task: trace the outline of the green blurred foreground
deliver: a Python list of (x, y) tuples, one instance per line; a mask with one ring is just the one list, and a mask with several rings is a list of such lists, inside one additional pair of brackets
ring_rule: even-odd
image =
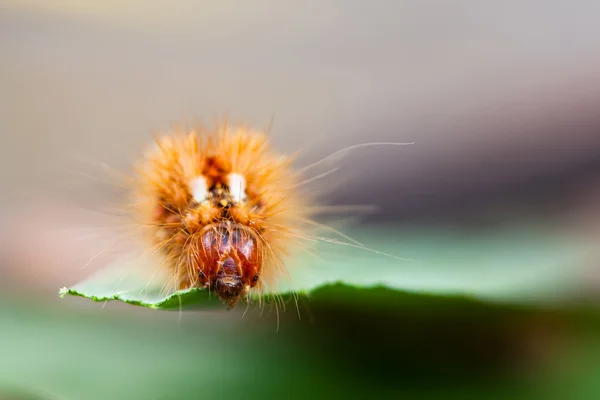
[[(596, 313), (540, 311), (486, 305), (466, 300), (392, 294), (395, 301), (383, 309), (359, 302), (361, 293), (356, 293), (356, 304), (340, 301), (332, 288), (323, 295), (315, 294), (310, 306), (310, 316), (299, 322), (294, 311), (286, 313), (276, 334), (274, 315), (260, 316), (250, 311), (242, 320), (239, 312), (167, 312), (134, 307), (99, 306), (88, 310), (77, 309), (62, 301), (42, 306), (12, 298), (3, 299), (0, 311), (1, 334), (0, 339), (0, 382), (3, 388), (15, 388), (50, 399), (121, 399), (256, 398), (293, 395), (301, 397), (342, 398), (376, 395), (399, 396), (413, 394), (430, 398), (503, 398), (514, 393), (544, 399), (595, 399), (600, 393), (600, 322)], [(371, 297), (392, 295), (384, 289)]]
[[(299, 397), (304, 398), (365, 398), (369, 397), (463, 399), (520, 397), (546, 399), (600, 399), (600, 313), (567, 295), (577, 282), (564, 270), (570, 263), (576, 266), (583, 249), (529, 232), (511, 232), (487, 238), (413, 237), (382, 235), (374, 239), (388, 253), (395, 245), (403, 256), (424, 260), (419, 266), (356, 254), (330, 258), (332, 270), (315, 269), (297, 280), (307, 294), (299, 299), (300, 321), (293, 299), (288, 299), (286, 311), (280, 310), (279, 333), (274, 305), (267, 306), (263, 314), (251, 307), (245, 314), (243, 306), (229, 313), (220, 308), (162, 311), (115, 302), (97, 303), (78, 297), (28, 298), (23, 294), (3, 292), (0, 305), (0, 387), (8, 393), (46, 399), (150, 399)], [(343, 284), (332, 284), (331, 277), (336, 275)], [(82, 286), (93, 291), (93, 281)], [(319, 264), (307, 264), (306, 272)]]

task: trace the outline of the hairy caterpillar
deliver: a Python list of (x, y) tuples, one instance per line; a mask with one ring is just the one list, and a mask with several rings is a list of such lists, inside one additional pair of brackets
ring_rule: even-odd
[[(233, 127), (224, 122), (213, 129), (198, 128), (176, 131), (154, 137), (155, 141), (134, 164), (134, 176), (127, 178), (130, 193), (129, 210), (137, 226), (142, 229), (142, 238), (146, 247), (158, 256), (163, 275), (169, 277), (162, 287), (165, 293), (197, 286), (211, 291), (231, 309), (244, 298), (249, 301), (251, 292), (260, 292), (273, 285), (287, 272), (286, 261), (292, 249), (301, 245), (303, 241), (324, 241), (349, 245), (369, 250), (336, 230), (315, 221), (313, 217), (325, 209), (304, 187), (306, 183), (326, 177), (338, 168), (332, 168), (315, 176), (307, 176), (307, 171), (334, 162), (349, 151), (358, 147), (374, 145), (404, 145), (410, 143), (366, 143), (342, 149), (315, 163), (300, 169), (293, 168), (294, 155), (280, 154), (272, 149), (266, 133), (243, 126)], [(312, 229), (323, 226), (349, 242), (314, 235)]]
[(215, 131), (194, 131), (184, 134), (175, 134), (156, 138), (156, 143), (136, 167), (137, 184), (134, 197), (140, 220), (147, 221), (147, 239), (150, 245), (161, 248), (165, 267), (169, 269), (173, 279), (171, 286), (178, 289), (201, 287), (214, 291), (215, 295), (232, 308), (254, 288), (259, 289), (285, 267), (282, 259), (293, 237), (301, 234), (302, 226), (309, 216), (309, 205), (306, 198), (299, 192), (298, 179), (291, 169), (292, 158), (272, 152), (265, 134), (245, 128), (230, 129), (224, 126)]

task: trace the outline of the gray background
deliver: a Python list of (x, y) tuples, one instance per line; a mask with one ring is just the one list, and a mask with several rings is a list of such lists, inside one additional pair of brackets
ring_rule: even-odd
[(338, 1), (178, 2), (177, 6), (161, 6), (159, 2), (130, 2), (126, 5), (31, 1), (5, 4), (0, 15), (0, 172), (3, 214), (1, 255), (19, 260), (21, 274), (31, 264), (30, 275), (56, 274), (64, 266), (82, 265), (96, 251), (69, 242), (63, 227), (90, 226), (104, 218), (75, 211), (75, 204), (93, 211), (113, 195), (108, 186), (75, 178), (73, 172), (88, 172), (101, 163), (125, 170), (152, 136), (183, 120), (209, 121), (224, 113), (262, 128), (273, 116), (272, 139), (280, 151), (304, 149), (301, 164), (316, 160), (344, 146), (371, 141), (412, 141), (415, 146), (363, 149), (344, 159), (341, 171), (322, 184), (335, 187), (326, 200), (335, 203), (366, 203), (378, 205), (381, 212), (367, 221), (474, 228), (516, 223), (526, 218), (556, 221), (562, 230), (598, 220), (597, 193), (600, 158), (600, 29), (600, 3), (593, 1), (379, 1)]

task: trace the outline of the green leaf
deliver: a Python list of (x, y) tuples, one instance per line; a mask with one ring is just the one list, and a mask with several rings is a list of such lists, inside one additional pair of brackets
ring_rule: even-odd
[[(597, 373), (600, 357), (598, 337), (599, 315), (573, 312), (565, 313), (495, 305), (464, 299), (405, 294), (389, 289), (365, 289), (334, 285), (313, 291), (311, 306), (314, 318), (299, 320), (294, 315), (282, 322), (280, 331), (276, 332), (273, 318), (240, 318), (240, 314), (220, 312), (154, 313), (141, 307), (130, 307), (114, 312), (93, 308), (69, 307), (71, 303), (33, 297), (25, 298), (23, 293), (0, 293), (0, 355), (0, 392), (47, 394), (46, 399), (149, 399), (226, 398), (264, 399), (291, 394), (296, 398), (315, 398), (340, 399), (369, 397), (444, 399), (502, 399), (520, 397), (531, 399), (596, 399), (598, 395)], [(547, 336), (558, 327), (571, 327), (576, 352), (561, 356)], [(537, 364), (523, 344), (532, 342), (546, 355)], [(567, 336), (562, 334), (560, 343), (563, 350)], [(586, 333), (589, 343), (584, 342), (580, 333)], [(560, 396), (548, 396), (561, 389)]]
[[(274, 295), (290, 296), (295, 293), (309, 297), (317, 290), (333, 290), (328, 288), (364, 289), (364, 296), (373, 296), (372, 292), (365, 289), (383, 288), (399, 293), (412, 293), (443, 296), (456, 296), (496, 302), (545, 304), (568, 299), (579, 290), (590, 247), (571, 238), (549, 234), (547, 230), (516, 228), (469, 235), (464, 233), (430, 229), (362, 228), (351, 233), (352, 237), (362, 242), (366, 248), (354, 245), (321, 242), (316, 255), (300, 254), (292, 259), (288, 266), (290, 278), (283, 277), (278, 286), (264, 293), (263, 300), (268, 301)], [(209, 292), (199, 289), (182, 290), (168, 295), (161, 294), (160, 285), (151, 285), (131, 271), (139, 270), (125, 262), (111, 267), (72, 287), (61, 289), (60, 295), (80, 296), (99, 302), (113, 300), (156, 309), (178, 309), (190, 307), (213, 307), (219, 304)]]

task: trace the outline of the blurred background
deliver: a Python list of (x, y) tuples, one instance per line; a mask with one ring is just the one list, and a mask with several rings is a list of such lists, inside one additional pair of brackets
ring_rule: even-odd
[[(600, 292), (600, 109), (600, 3), (590, 0), (532, 2), (311, 0), (279, 2), (273, 0), (237, 1), (106, 1), (29, 0), (0, 2), (0, 217), (0, 390), (7, 398), (130, 399), (287, 395), (334, 398), (373, 395), (436, 398), (503, 398), (517, 394), (553, 398), (594, 399), (600, 396), (600, 323), (596, 310)], [(452, 257), (473, 267), (460, 275), (484, 292), (489, 282), (470, 259), (474, 241), (497, 277), (515, 269), (502, 263), (510, 252), (495, 243), (527, 230), (537, 242), (558, 237), (576, 256), (551, 255), (562, 260), (552, 285), (536, 274), (548, 293), (561, 293), (547, 305), (489, 302), (460, 297), (461, 291), (430, 293), (429, 287), (416, 285), (406, 295), (379, 290), (369, 294), (329, 291), (318, 293), (305, 306), (310, 316), (299, 321), (294, 311), (284, 314), (279, 333), (274, 332), (273, 315), (242, 320), (240, 314), (215, 311), (173, 313), (57, 296), (58, 288), (74, 284), (102, 266), (111, 256), (105, 253), (86, 268), (81, 267), (115, 239), (109, 217), (101, 211), (114, 198), (101, 165), (126, 171), (154, 133), (184, 121), (210, 122), (223, 114), (261, 128), (269, 126), (274, 147), (284, 152), (303, 150), (299, 163), (311, 163), (345, 146), (374, 141), (415, 142), (414, 146), (398, 148), (365, 148), (348, 156), (326, 200), (334, 204), (375, 204), (380, 210), (353, 229), (378, 233), (393, 248), (397, 232), (419, 243), (419, 254), (442, 254), (439, 246), (452, 247)]]

